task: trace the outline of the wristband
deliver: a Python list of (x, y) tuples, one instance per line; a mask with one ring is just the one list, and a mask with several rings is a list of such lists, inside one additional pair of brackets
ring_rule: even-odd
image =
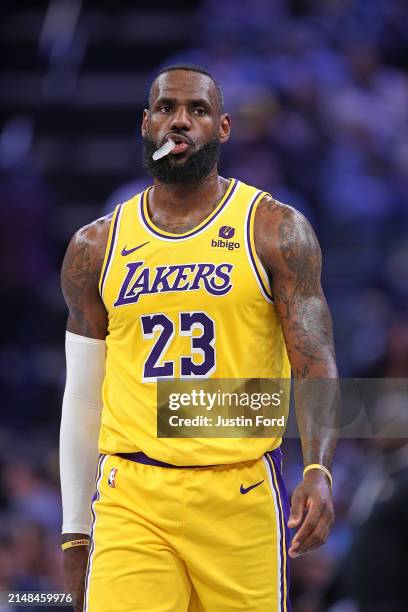
[(89, 540), (87, 539), (77, 539), (79, 540), (74, 540), (66, 542), (61, 545), (62, 550), (65, 550), (69, 548), (80, 546), (88, 546), (89, 544)]
[(303, 471), (303, 475), (304, 477), (305, 473), (311, 469), (319, 469), (325, 472), (325, 473), (329, 480), (330, 484), (331, 487), (333, 483), (332, 478), (332, 476), (329, 470), (324, 466), (320, 464), (311, 464), (307, 466), (306, 466)]

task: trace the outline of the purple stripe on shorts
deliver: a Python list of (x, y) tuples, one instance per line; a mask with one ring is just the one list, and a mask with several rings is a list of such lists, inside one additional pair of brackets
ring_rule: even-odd
[(95, 548), (94, 541), (94, 529), (96, 518), (95, 512), (93, 507), (94, 503), (100, 499), (100, 493), (98, 489), (99, 482), (102, 476), (102, 472), (103, 460), (105, 459), (106, 455), (101, 454), (98, 463), (96, 475), (96, 489), (92, 499), (91, 505), (92, 521), (91, 534), (90, 538), (91, 544), (89, 552), (88, 561), (85, 579), (84, 607), (83, 610), (86, 612), (87, 608), (87, 597), (89, 586), (89, 575), (90, 573), (92, 556)]
[(273, 297), (268, 290), (260, 273), (259, 272), (253, 252), (250, 237), (251, 239), (250, 231), (252, 212), (256, 202), (259, 196), (262, 192), (258, 191), (255, 195), (250, 205), (248, 214), (246, 231), (247, 233), (247, 240), (248, 250), (251, 260), (254, 271), (257, 277), (263, 291), (265, 295), (269, 300), (273, 301)]
[[(290, 576), (289, 558), (287, 553), (289, 548), (290, 538), (290, 534), (287, 525), (290, 512), (290, 504), (286, 489), (282, 475), (282, 451), (280, 445), (278, 448), (266, 453), (267, 459), (270, 466), (272, 484), (277, 496), (281, 503), (283, 511), (283, 518), (285, 537), (286, 563), (285, 565), (287, 594), (286, 599), (286, 608), (287, 612), (291, 611), (290, 599), (289, 598)], [(282, 599), (281, 604), (283, 610), (285, 609), (283, 604), (284, 590), (284, 574), (283, 570), (284, 566), (283, 557), (283, 540), (280, 547), (281, 563), (281, 595)], [(282, 514), (279, 502), (278, 504), (280, 527), (282, 524)], [(276, 480), (278, 487), (276, 488), (272, 466), (270, 464), (271, 461), (275, 469)]]
[(101, 295), (103, 294), (104, 286), (106, 278), (107, 272), (109, 268), (110, 261), (112, 257), (115, 240), (118, 222), (123, 204), (121, 204), (118, 209), (115, 219), (112, 234), (108, 255), (105, 266), (101, 283)]
[(216, 219), (217, 216), (223, 211), (227, 204), (231, 199), (239, 182), (235, 179), (231, 179), (232, 185), (231, 191), (215, 215), (211, 216), (206, 223), (202, 226), (198, 228), (191, 231), (190, 233), (177, 235), (168, 235), (156, 230), (149, 222), (146, 216), (144, 208), (144, 200), (146, 192), (145, 191), (141, 200), (141, 216), (144, 223), (150, 232), (154, 234), (159, 237), (177, 241), (182, 239), (189, 238), (201, 232)]

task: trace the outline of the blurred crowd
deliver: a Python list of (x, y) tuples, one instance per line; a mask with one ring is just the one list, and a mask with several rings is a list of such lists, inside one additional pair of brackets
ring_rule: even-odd
[[(174, 62), (196, 62), (211, 71), (223, 87), (226, 110), (232, 114), (232, 139), (222, 150), (221, 172), (270, 191), (276, 198), (304, 211), (318, 234), (324, 256), (323, 285), (333, 316), (339, 369), (343, 377), (408, 377), (408, 3), (404, 0), (203, 0), (196, 11), (194, 44), (163, 58), (155, 70)], [(61, 589), (61, 555), (59, 550), (60, 508), (57, 447), (60, 404), (64, 380), (63, 331), (65, 312), (59, 291), (58, 272), (61, 256), (61, 235), (54, 232), (58, 196), (51, 180), (41, 172), (41, 161), (32, 154), (33, 129), (30, 117), (11, 116), (0, 135), (0, 192), (2, 197), (1, 270), (4, 293), (2, 309), (7, 322), (1, 330), (0, 379), (9, 405), (0, 436), (1, 483), (0, 488), (0, 589)], [(333, 476), (336, 524), (326, 545), (291, 563), (293, 612), (397, 612), (408, 609), (408, 595), (402, 572), (407, 544), (408, 492), (408, 444), (407, 440), (345, 440), (339, 443)], [(290, 493), (299, 481), (302, 465), (299, 441), (284, 441), (284, 473)], [(133, 175), (101, 204), (100, 212), (110, 210), (120, 197), (134, 194), (150, 182), (136, 162)], [(381, 603), (392, 588), (394, 602)]]
[(232, 140), (223, 150), (223, 172), (270, 191), (276, 198), (293, 205), (305, 213), (317, 231), (324, 255), (324, 284), (335, 322), (337, 356), (343, 376), (369, 376), (388, 351), (398, 351), (390, 343), (393, 328), (398, 327), (400, 333), (407, 333), (408, 279), (408, 33), (408, 4), (402, 0), (316, 0), (293, 2), (281, 0), (241, 0), (238, 12), (235, 1), (206, 0), (202, 5), (198, 19), (201, 45), (173, 56), (170, 61), (190, 61), (207, 66), (223, 86), (226, 109), (232, 113)]

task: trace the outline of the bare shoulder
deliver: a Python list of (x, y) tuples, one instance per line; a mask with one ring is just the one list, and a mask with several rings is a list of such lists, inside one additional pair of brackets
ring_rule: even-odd
[(254, 224), (255, 242), (257, 253), (271, 272), (284, 263), (292, 270), (303, 262), (301, 260), (312, 258), (320, 258), (320, 248), (314, 231), (306, 217), (292, 206), (282, 203), (267, 194), (259, 204), (256, 211)]
[[(113, 212), (94, 221), (78, 230), (71, 239), (62, 264), (61, 277), (62, 291), (69, 310), (68, 330), (73, 332), (92, 337), (105, 337), (101, 331), (95, 328), (95, 322), (105, 317), (103, 305), (98, 290), (98, 284), (106, 249)], [(94, 311), (94, 321), (90, 320), (85, 315), (93, 309)]]
[(87, 274), (100, 272), (104, 258), (113, 212), (111, 214), (100, 218), (81, 228), (73, 235), (66, 252), (62, 267), (62, 280), (68, 280), (72, 277), (77, 278), (82, 272), (82, 284), (84, 285), (87, 280)]
[(102, 261), (104, 256), (108, 239), (110, 227), (113, 215), (113, 212), (108, 215), (97, 219), (89, 224), (79, 229), (72, 238), (68, 248), (72, 247), (80, 251), (85, 249), (94, 255), (94, 258), (102, 257)]

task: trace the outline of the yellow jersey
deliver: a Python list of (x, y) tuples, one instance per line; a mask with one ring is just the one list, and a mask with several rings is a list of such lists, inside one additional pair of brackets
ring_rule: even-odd
[(100, 453), (107, 454), (142, 452), (157, 460), (176, 465), (213, 465), (234, 463), (256, 459), (280, 445), (282, 438), (157, 438), (157, 381), (161, 379), (187, 378), (247, 379), (258, 378), (290, 378), (290, 367), (268, 277), (256, 253), (253, 232), (255, 210), (266, 193), (232, 178), (225, 194), (208, 217), (192, 230), (181, 234), (172, 234), (156, 227), (150, 219), (147, 205), (149, 188), (116, 208), (112, 219), (105, 257), (101, 272), (99, 289), (108, 313), (106, 372), (103, 387), (103, 408), (99, 445)]

